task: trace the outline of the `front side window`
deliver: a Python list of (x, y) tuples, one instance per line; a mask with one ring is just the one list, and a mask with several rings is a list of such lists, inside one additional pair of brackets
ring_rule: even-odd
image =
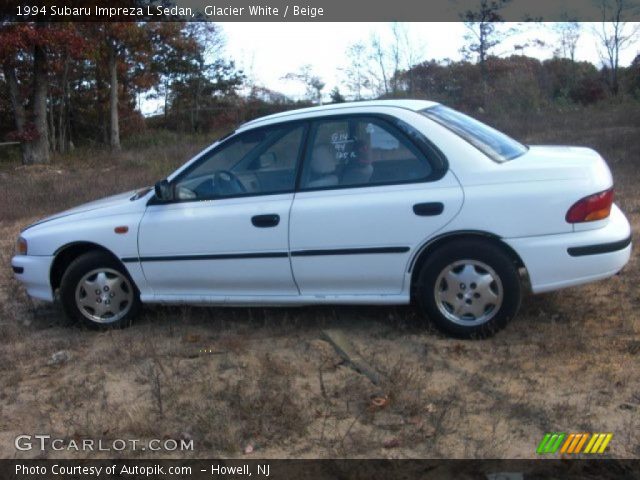
[(289, 192), (294, 190), (297, 161), (304, 131), (304, 125), (297, 125), (258, 129), (242, 133), (230, 139), (214, 150), (194, 167), (179, 177), (175, 183), (175, 192), (177, 200), (199, 200), (239, 196)]
[(520, 156), (527, 151), (527, 147), (523, 145), (501, 132), (483, 123), (457, 111), (441, 105), (425, 109), (420, 113), (446, 127), (470, 143), (496, 162), (504, 162)]
[(377, 118), (359, 117), (350, 117), (318, 121), (311, 128), (310, 143), (301, 177), (301, 189), (307, 189), (352, 187), (414, 182), (427, 178), (432, 172), (432, 168), (426, 157), (402, 134), (385, 122)]

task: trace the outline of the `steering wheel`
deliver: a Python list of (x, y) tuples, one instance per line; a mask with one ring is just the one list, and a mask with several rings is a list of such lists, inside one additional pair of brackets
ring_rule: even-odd
[(233, 172), (226, 170), (220, 170), (215, 173), (213, 177), (215, 193), (219, 195), (231, 195), (239, 193), (246, 193), (246, 189), (244, 185)]

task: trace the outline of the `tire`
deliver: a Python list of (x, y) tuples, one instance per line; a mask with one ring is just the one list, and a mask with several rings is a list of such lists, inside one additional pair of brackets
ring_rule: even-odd
[(447, 334), (459, 338), (485, 338), (504, 328), (508, 322), (516, 316), (521, 303), (522, 291), (517, 265), (499, 246), (485, 241), (475, 240), (458, 240), (434, 250), (424, 263), (419, 273), (415, 293), (421, 311), (438, 329)]
[(133, 281), (118, 261), (109, 254), (101, 251), (91, 251), (80, 256), (70, 263), (62, 278), (60, 288), (60, 297), (63, 308), (70, 320), (79, 321), (91, 328), (121, 328), (129, 325), (140, 309), (139, 293)]

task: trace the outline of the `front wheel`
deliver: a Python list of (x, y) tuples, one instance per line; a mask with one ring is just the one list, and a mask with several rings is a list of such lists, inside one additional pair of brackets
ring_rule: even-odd
[(418, 302), (423, 312), (439, 330), (451, 335), (462, 338), (481, 338), (489, 336), (501, 329), (517, 314), (521, 300), (521, 286), (516, 264), (500, 247), (490, 243), (471, 240), (459, 240), (440, 248), (432, 253), (423, 266), (419, 274), (416, 292)]
[(138, 311), (140, 306), (138, 291), (129, 276), (119, 263), (111, 256), (105, 252), (93, 251), (82, 255), (73, 261), (64, 273), (61, 283), (60, 290), (62, 305), (68, 317), (82, 322), (86, 325), (94, 328), (119, 327), (127, 326)]

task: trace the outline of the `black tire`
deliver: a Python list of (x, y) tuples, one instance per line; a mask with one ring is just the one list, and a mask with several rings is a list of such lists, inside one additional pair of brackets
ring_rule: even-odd
[[(521, 302), (522, 290), (517, 266), (511, 257), (499, 246), (487, 241), (467, 239), (454, 241), (435, 250), (423, 264), (418, 276), (415, 292), (417, 302), (422, 312), (439, 330), (454, 337), (467, 339), (488, 337), (505, 327), (508, 322), (516, 316)], [(458, 278), (467, 266), (469, 275), (480, 274), (488, 281), (497, 275), (497, 280), (490, 282), (488, 287), (482, 286), (483, 294), (470, 290), (479, 288), (474, 282), (468, 286), (462, 281), (454, 286), (449, 287), (447, 280), (447, 271), (455, 276), (448, 278)], [(472, 308), (473, 302), (478, 302), (474, 306), (483, 312), (475, 318), (472, 313), (457, 312)], [(484, 300), (490, 295), (500, 296), (501, 291), (501, 299), (492, 304), (493, 300)], [(448, 288), (455, 297), (451, 304), (441, 297), (451, 298)], [(487, 266), (493, 273), (482, 267)], [(436, 292), (436, 281), (439, 285)], [(454, 319), (448, 318), (444, 312)]]
[[(128, 326), (139, 311), (141, 306), (138, 289), (126, 271), (116, 259), (106, 252), (98, 251), (93, 251), (84, 254), (72, 261), (65, 271), (61, 281), (60, 290), (60, 298), (64, 312), (71, 321), (78, 321), (91, 328), (122, 328)], [(82, 298), (87, 298), (87, 304), (94, 299), (97, 304), (99, 296), (101, 305), (95, 304), (96, 307), (106, 308), (107, 303), (111, 304), (111, 297), (116, 299), (123, 298), (118, 304), (114, 302), (113, 307), (117, 313), (104, 312), (104, 320), (100, 321), (91, 319), (91, 307), (81, 307), (76, 300), (76, 291)], [(84, 287), (79, 287), (79, 283), (84, 280), (85, 276), (100, 269), (104, 274), (104, 279), (112, 284), (110, 292), (108, 286), (99, 288), (98, 283), (95, 290), (87, 293)], [(94, 310), (95, 317), (100, 316)], [(98, 282), (97, 273), (94, 281)], [(101, 290), (106, 287), (106, 291)]]

